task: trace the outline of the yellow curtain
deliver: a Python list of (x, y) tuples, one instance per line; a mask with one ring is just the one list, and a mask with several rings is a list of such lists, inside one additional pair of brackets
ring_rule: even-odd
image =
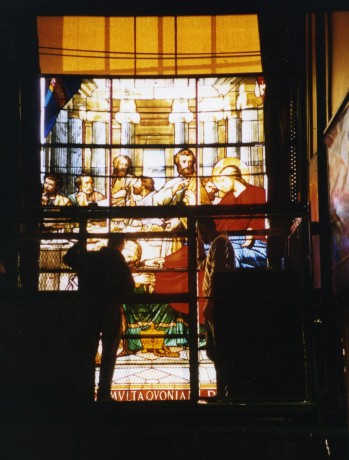
[(46, 74), (69, 74), (131, 76), (154, 75), (185, 75), (257, 73), (262, 71), (261, 62), (258, 24), (256, 15), (224, 15), (220, 16), (138, 17), (84, 17), (80, 16), (54, 17), (41, 16), (37, 19), (41, 73)]

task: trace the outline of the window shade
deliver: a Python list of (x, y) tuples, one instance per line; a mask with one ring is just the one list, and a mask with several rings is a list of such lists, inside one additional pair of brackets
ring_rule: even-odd
[(241, 73), (257, 73), (262, 71), (261, 64), (258, 24), (256, 15), (224, 15), (220, 16), (140, 17), (84, 17), (80, 16), (54, 17), (38, 16), (38, 30), (40, 61), (40, 69), (43, 74), (76, 74), (133, 76), (152, 75), (185, 75)]

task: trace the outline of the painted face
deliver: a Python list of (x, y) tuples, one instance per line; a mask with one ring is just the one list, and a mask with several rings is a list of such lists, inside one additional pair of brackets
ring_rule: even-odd
[(125, 177), (127, 173), (129, 167), (129, 163), (127, 159), (123, 157), (120, 157), (116, 163), (115, 165), (116, 169), (117, 176), (120, 177)]
[(57, 191), (56, 181), (52, 179), (48, 178), (45, 178), (43, 189), (45, 194), (50, 196), (55, 194)]
[(89, 195), (93, 192), (93, 180), (91, 177), (87, 176), (88, 177), (82, 177), (81, 180), (81, 191)]
[(140, 254), (139, 255), (140, 250), (138, 246), (135, 242), (128, 240), (130, 241), (126, 241), (122, 250), (122, 254), (123, 254), (126, 261), (128, 263), (136, 262), (139, 258)]
[(214, 201), (214, 200), (216, 196), (216, 192), (217, 194), (218, 190), (215, 184), (211, 181), (210, 181), (206, 183), (205, 188), (210, 200), (210, 201)]
[(180, 155), (179, 158), (179, 162), (177, 166), (178, 172), (181, 176), (188, 177), (192, 176), (195, 172), (195, 168), (194, 159), (192, 155)]
[(217, 177), (213, 180), (218, 190), (224, 193), (227, 193), (234, 190), (234, 178), (231, 176), (226, 175), (222, 175), (222, 176)]
[(133, 189), (133, 193), (136, 195), (140, 195), (142, 193), (144, 186), (143, 187), (140, 177), (139, 180), (138, 178), (134, 184)]

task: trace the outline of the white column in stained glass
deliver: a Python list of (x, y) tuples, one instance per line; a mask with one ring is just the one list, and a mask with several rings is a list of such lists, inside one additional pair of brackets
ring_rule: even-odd
[[(124, 99), (120, 101), (120, 110), (115, 116), (116, 121), (121, 125), (121, 144), (126, 145), (134, 143), (135, 137), (135, 124), (138, 124), (140, 121), (140, 115), (137, 111), (135, 100), (131, 99)], [(134, 165), (135, 163), (135, 150), (130, 148), (125, 147), (121, 149), (121, 153), (130, 157)]]
[(243, 109), (241, 114), (242, 120), (242, 142), (253, 144), (248, 147), (244, 147), (244, 154), (242, 160), (250, 167), (251, 173), (251, 182), (256, 186), (258, 181), (259, 165), (260, 161), (259, 154), (259, 149), (258, 145), (252, 145), (255, 143), (257, 144), (259, 140), (259, 129), (258, 114), (257, 110), (250, 106), (244, 110)]
[(259, 130), (258, 111), (256, 107), (255, 95), (245, 91), (245, 85), (241, 84), (239, 90), (239, 95), (237, 99), (237, 109), (241, 111), (242, 131), (242, 143), (250, 144), (249, 146), (241, 147), (241, 160), (249, 166), (251, 173), (251, 177), (250, 182), (254, 184), (258, 181), (259, 165), (260, 161), (259, 157), (258, 146), (253, 144), (259, 142)]
[[(67, 183), (67, 193), (69, 194), (75, 192), (74, 180), (76, 176), (82, 174), (82, 149), (76, 146), (68, 148), (68, 154), (67, 163), (68, 175), (66, 179)], [(68, 140), (69, 144), (76, 144), (81, 145), (82, 141), (82, 120), (78, 118), (71, 118), (68, 122)]]
[[(95, 189), (105, 194), (106, 192), (105, 182), (106, 168), (106, 153), (104, 148), (93, 148), (91, 152), (91, 175), (93, 176), (95, 185)], [(94, 121), (92, 125), (92, 140), (93, 144), (106, 144), (106, 126), (105, 122), (99, 121)]]
[(176, 151), (180, 150), (182, 145), (188, 144), (189, 138), (189, 123), (193, 120), (193, 116), (192, 112), (188, 109), (188, 101), (185, 99), (174, 99), (172, 106), (172, 111), (169, 116), (169, 122), (174, 124), (174, 143), (180, 146), (176, 150)]
[[(204, 144), (218, 144), (218, 123), (222, 120), (224, 115), (223, 108), (223, 97), (207, 97), (200, 102), (199, 111), (200, 120), (203, 124), (203, 138)], [(204, 147), (203, 154), (202, 175), (206, 176), (210, 176), (212, 172), (212, 168), (218, 160), (218, 148), (217, 146)]]
[[(68, 112), (62, 109), (57, 117), (56, 122), (52, 130), (52, 143), (60, 144), (64, 144), (68, 142)], [(49, 172), (61, 173), (64, 175), (67, 171), (66, 172), (67, 158), (67, 149), (64, 147), (52, 147), (51, 154), (48, 163), (49, 168)]]
[[(227, 119), (227, 139), (228, 143), (241, 143), (242, 137), (242, 121), (240, 117), (236, 114), (230, 114)], [(227, 148), (227, 157), (233, 157), (240, 158), (240, 146), (231, 146)]]
[[(241, 142), (244, 143), (250, 142), (251, 135), (250, 137), (248, 118), (245, 111), (248, 109), (248, 96), (245, 90), (245, 85), (241, 84), (239, 87), (239, 94), (237, 98), (236, 105), (237, 110), (240, 111), (241, 117)], [(242, 146), (240, 150), (240, 158), (245, 164), (250, 165), (250, 148), (247, 146)]]

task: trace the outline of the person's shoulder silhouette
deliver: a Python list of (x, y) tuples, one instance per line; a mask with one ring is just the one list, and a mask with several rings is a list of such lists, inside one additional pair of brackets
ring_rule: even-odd
[(121, 251), (115, 247), (109, 246), (103, 247), (98, 251), (88, 251), (80, 245), (77, 244), (68, 250), (67, 254), (64, 256), (63, 261), (77, 272), (79, 277), (79, 289), (81, 293), (89, 296), (105, 298), (114, 298), (115, 301), (121, 301), (123, 297), (132, 293), (134, 286), (134, 281), (129, 267)]
[(98, 271), (98, 277), (100, 280), (100, 287), (106, 295), (115, 295), (118, 299), (123, 300), (124, 297), (132, 293), (134, 286), (134, 282), (130, 268), (120, 250), (108, 246), (106, 247), (102, 247), (98, 252), (96, 267)]

